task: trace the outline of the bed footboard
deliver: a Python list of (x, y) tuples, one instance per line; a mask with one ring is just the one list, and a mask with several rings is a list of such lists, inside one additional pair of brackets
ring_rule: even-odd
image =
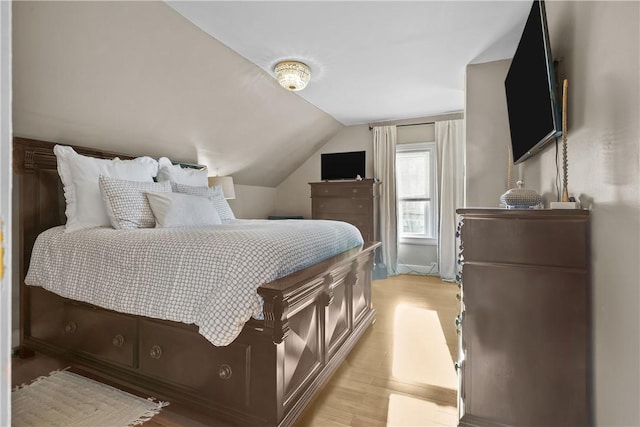
[[(361, 249), (347, 252), (294, 275), (306, 277), (290, 277), (261, 286), (258, 290), (265, 299), (265, 321), (249, 321), (239, 337), (228, 346), (216, 347), (201, 336), (195, 326), (119, 313), (60, 297), (39, 287), (22, 286), (25, 302), (22, 347), (43, 352), (63, 358), (81, 370), (131, 390), (198, 409), (218, 418), (243, 426), (288, 426), (293, 424), (311, 400), (342, 362), (374, 319), (375, 311), (371, 306), (370, 286), (373, 251), (378, 244), (371, 243)], [(316, 272), (315, 267), (328, 267), (321, 272)]]

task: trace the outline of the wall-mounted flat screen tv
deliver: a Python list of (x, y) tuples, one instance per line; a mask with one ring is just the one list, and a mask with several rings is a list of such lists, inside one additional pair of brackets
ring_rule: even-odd
[(358, 151), (354, 152), (328, 153), (321, 154), (321, 180), (354, 180), (358, 175), (362, 178), (365, 178), (365, 169), (366, 165), (365, 160), (366, 151)]
[(544, 1), (534, 1), (505, 81), (505, 87), (513, 157), (514, 163), (520, 163), (538, 152), (548, 143), (561, 135), (561, 110), (557, 98), (557, 85), (550, 45)]

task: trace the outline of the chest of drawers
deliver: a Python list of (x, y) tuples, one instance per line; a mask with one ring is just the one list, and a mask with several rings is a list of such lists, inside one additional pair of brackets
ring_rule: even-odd
[(456, 322), (460, 330), (460, 358), (457, 364), (460, 378), (459, 401), (460, 427), (491, 426), (588, 426), (593, 424), (591, 418), (592, 399), (590, 391), (591, 361), (589, 264), (589, 211), (576, 210), (460, 209), (456, 212), (462, 217), (461, 236), (463, 266), (461, 300), (462, 311)]
[(312, 219), (318, 219), (337, 220), (351, 223), (359, 229), (365, 241), (378, 241), (378, 200), (380, 189), (380, 184), (372, 179), (366, 179), (361, 181), (343, 181), (310, 183), (312, 204)]

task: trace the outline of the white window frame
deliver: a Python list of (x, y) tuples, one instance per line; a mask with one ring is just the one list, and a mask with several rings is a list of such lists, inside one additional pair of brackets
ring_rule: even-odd
[[(438, 237), (438, 196), (437, 173), (437, 154), (435, 142), (419, 142), (415, 143), (396, 144), (396, 153), (407, 152), (430, 151), (430, 178), (431, 188), (429, 194), (431, 195), (430, 199), (432, 208), (431, 222), (431, 226), (434, 231), (435, 237), (427, 237), (423, 235), (403, 235), (401, 231), (401, 226), (397, 225), (399, 243), (403, 244), (422, 245), (437, 245)], [(398, 205), (401, 200), (406, 200), (396, 196)], [(396, 171), (398, 170), (396, 163)]]

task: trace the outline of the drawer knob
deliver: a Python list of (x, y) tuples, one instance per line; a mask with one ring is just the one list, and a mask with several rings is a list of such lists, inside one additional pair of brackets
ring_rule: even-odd
[(70, 321), (65, 327), (65, 332), (70, 334), (75, 333), (77, 329), (77, 325), (72, 321)]
[(322, 204), (318, 207), (323, 208), (324, 208), (324, 205)]
[(232, 374), (232, 370), (230, 366), (226, 364), (222, 364), (219, 369), (219, 375), (220, 379), (225, 380), (227, 380), (231, 378)]
[(162, 355), (162, 350), (160, 346), (156, 345), (155, 345), (151, 348), (150, 353), (150, 357), (156, 359), (160, 359)]
[(118, 334), (113, 338), (113, 342), (112, 340), (113, 345), (120, 348), (124, 346), (125, 340), (124, 336), (120, 334)]
[(353, 188), (355, 189), (351, 190), (354, 192), (352, 193), (358, 193), (358, 189)]

